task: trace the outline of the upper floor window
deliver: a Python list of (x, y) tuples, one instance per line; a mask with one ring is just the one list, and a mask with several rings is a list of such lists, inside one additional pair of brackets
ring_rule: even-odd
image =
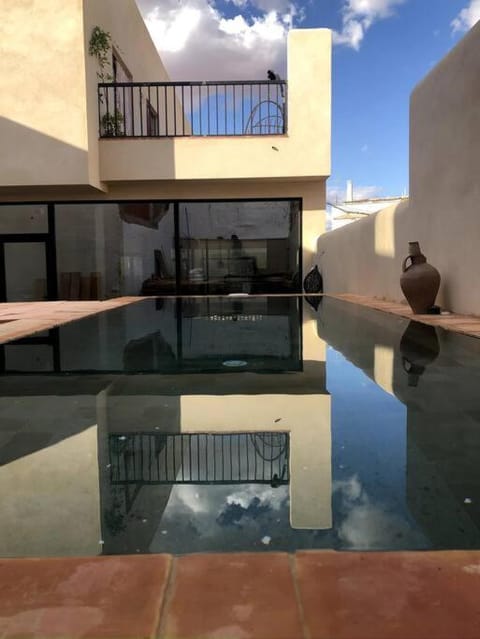
[(132, 82), (133, 78), (132, 74), (124, 63), (115, 49), (113, 49), (112, 58), (112, 69), (113, 81), (114, 83), (121, 82)]

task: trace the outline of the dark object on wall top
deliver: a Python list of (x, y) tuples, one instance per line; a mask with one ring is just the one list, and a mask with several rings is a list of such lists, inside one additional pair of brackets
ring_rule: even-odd
[(323, 293), (323, 279), (321, 274), (318, 269), (316, 264), (306, 276), (305, 276), (303, 284), (304, 289), (305, 293), (310, 294), (319, 293)]

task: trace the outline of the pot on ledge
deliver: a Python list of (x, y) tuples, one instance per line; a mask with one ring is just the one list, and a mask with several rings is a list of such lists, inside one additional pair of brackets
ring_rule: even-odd
[[(427, 263), (426, 257), (422, 254), (418, 242), (409, 242), (409, 252), (402, 264), (402, 274), (400, 280), (400, 284), (402, 291), (414, 314), (426, 314), (433, 305), (440, 286), (440, 275), (436, 268)], [(410, 264), (406, 263), (410, 260)]]

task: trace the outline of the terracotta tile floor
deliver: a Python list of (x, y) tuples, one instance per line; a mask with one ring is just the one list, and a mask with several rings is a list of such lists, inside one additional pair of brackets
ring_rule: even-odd
[(480, 337), (480, 318), (473, 316), (461, 315), (453, 313), (442, 315), (414, 315), (410, 308), (405, 304), (391, 302), (369, 297), (351, 294), (339, 294), (327, 296), (365, 306), (418, 321), (423, 323), (466, 334), (475, 337)]
[(287, 639), (303, 636), (300, 614), (296, 601), (294, 585), (291, 574), (288, 555), (279, 553), (263, 554), (245, 553), (188, 556), (179, 558), (176, 562), (176, 571), (169, 604), (166, 609), (160, 637), (166, 639), (198, 637), (239, 638), (254, 637), (260, 639)]
[(155, 636), (172, 559), (165, 555), (114, 557), (0, 560), (0, 638), (40, 637), (44, 639), (57, 638), (96, 638), (149, 637)]
[[(35, 302), (0, 303), (0, 344), (17, 339), (94, 314), (110, 309), (140, 301), (146, 298), (138, 297), (122, 297), (109, 300), (99, 301), (69, 301)], [(349, 294), (331, 295), (331, 297), (366, 306), (432, 325), (455, 331), (476, 337), (480, 337), (480, 318), (455, 314), (443, 315), (414, 315), (407, 305), (390, 302), (364, 296)]]
[(321, 551), (309, 551), (290, 555), (282, 553), (252, 553), (196, 555), (174, 558), (164, 555), (51, 559), (10, 559), (0, 561), (0, 638), (55, 639), (106, 638), (213, 639), (480, 639), (480, 551), (374, 553)]
[(25, 337), (66, 323), (108, 310), (136, 302), (142, 299), (138, 297), (121, 297), (103, 301), (63, 301), (41, 302), (20, 302), (0, 303), (0, 344)]

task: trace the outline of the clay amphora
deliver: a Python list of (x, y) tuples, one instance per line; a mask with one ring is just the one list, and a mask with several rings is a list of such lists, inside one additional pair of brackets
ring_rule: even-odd
[[(433, 306), (440, 286), (440, 274), (434, 267), (427, 263), (426, 258), (421, 252), (418, 242), (409, 242), (409, 255), (403, 260), (402, 267), (402, 274), (400, 280), (400, 285), (407, 301), (415, 314), (423, 314), (427, 313), (429, 308)], [(410, 259), (410, 264), (406, 264)]]

